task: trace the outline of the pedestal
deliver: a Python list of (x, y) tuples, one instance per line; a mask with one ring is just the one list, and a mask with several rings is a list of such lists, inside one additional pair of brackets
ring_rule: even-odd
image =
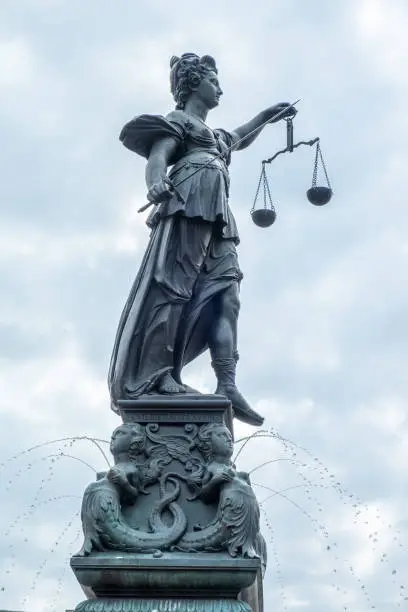
[(107, 553), (100, 553), (87, 558), (72, 558), (71, 566), (87, 597), (95, 599), (80, 603), (76, 608), (77, 612), (150, 612), (154, 610), (177, 612), (213, 611), (226, 612), (247, 612), (251, 609), (247, 604), (237, 599), (239, 592), (254, 582), (260, 564), (258, 559), (234, 559), (223, 553), (190, 554), (164, 553), (158, 557), (154, 555), (119, 555)]
[[(120, 415), (129, 429), (135, 423), (139, 439), (138, 456), (131, 444), (128, 458), (124, 461), (122, 443), (120, 461), (115, 457), (114, 469), (125, 472), (134, 465), (140, 482), (143, 474), (151, 474), (154, 467), (159, 470), (159, 476), (150, 478), (132, 503), (127, 503), (118, 484), (117, 500), (114, 486), (107, 475), (102, 475), (101, 484), (95, 483), (85, 492), (82, 514), (85, 533), (91, 523), (91, 539), (100, 550), (87, 548), (71, 559), (71, 567), (87, 598), (76, 607), (77, 612), (259, 612), (259, 596), (251, 588), (262, 575), (260, 558), (250, 558), (228, 549), (228, 544), (213, 535), (221, 526), (225, 533), (232, 528), (221, 525), (223, 520), (220, 495), (203, 501), (197, 493), (205, 480), (205, 471), (209, 465), (202, 438), (211, 423), (222, 432), (231, 421), (231, 404), (222, 396), (185, 395), (181, 396), (146, 396), (134, 401), (124, 400), (118, 403)], [(152, 518), (152, 509), (176, 492), (177, 498), (161, 511), (159, 528)], [(176, 504), (183, 521), (182, 534), (171, 537), (177, 523), (171, 503)], [(135, 549), (134, 541), (143, 543), (150, 538), (153, 543), (147, 552)], [(245, 488), (251, 488), (242, 481), (242, 501), (247, 504)], [(161, 533), (166, 536), (156, 545), (153, 537)], [(232, 488), (232, 501), (240, 492), (237, 484), (238, 493)], [(254, 602), (252, 609), (244, 599)], [(126, 532), (131, 534), (126, 541)]]

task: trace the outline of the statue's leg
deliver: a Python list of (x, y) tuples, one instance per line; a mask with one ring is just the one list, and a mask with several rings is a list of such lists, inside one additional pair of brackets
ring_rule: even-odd
[(210, 348), (212, 359), (229, 359), (236, 360), (237, 346), (237, 324), (240, 305), (238, 283), (234, 282), (224, 291), (216, 297), (214, 306), (215, 316), (211, 329)]
[(216, 393), (226, 396), (231, 401), (235, 415), (240, 420), (249, 424), (258, 426), (263, 424), (263, 418), (253, 410), (237, 388), (235, 380), (236, 374), (236, 366), (238, 358), (237, 347), (237, 326), (240, 303), (239, 298), (239, 282), (235, 282), (218, 296), (215, 306), (215, 316), (210, 335), (210, 348), (212, 363), (217, 379), (217, 386)]
[[(194, 287), (205, 259), (212, 234), (212, 224), (199, 222), (193, 219), (181, 217), (175, 220), (175, 231), (169, 242), (167, 252), (161, 267), (156, 273), (156, 280), (171, 307), (168, 312), (168, 318), (166, 324), (167, 334), (164, 338), (163, 349), (171, 352), (174, 366), (174, 353), (177, 334), (180, 328), (183, 310), (192, 299)], [(165, 372), (159, 381), (157, 387), (159, 393), (172, 393), (185, 392), (186, 389), (177, 378), (173, 370)]]
[(240, 420), (252, 425), (262, 425), (264, 419), (253, 410), (237, 388), (235, 380), (237, 357), (237, 327), (239, 308), (238, 282), (234, 282), (218, 296), (215, 306), (215, 316), (210, 335), (210, 348), (212, 364), (218, 381), (216, 393), (225, 396), (231, 401), (235, 416)]

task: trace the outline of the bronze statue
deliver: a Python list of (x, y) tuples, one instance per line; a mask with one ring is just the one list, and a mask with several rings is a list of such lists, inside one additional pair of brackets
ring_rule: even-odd
[(205, 123), (209, 111), (218, 105), (222, 92), (218, 79), (216, 65), (213, 57), (187, 53), (171, 59), (171, 89), (177, 108), (166, 116), (141, 115), (124, 126), (120, 138), (124, 146), (147, 158), (146, 179), (149, 200), (155, 206), (146, 223), (152, 230), (150, 241), (119, 323), (109, 371), (109, 384), (113, 409), (117, 411), (117, 401), (121, 399), (135, 399), (146, 393), (179, 394), (190, 390), (181, 382), (182, 367), (209, 348), (217, 382), (216, 393), (227, 397), (231, 402), (236, 418), (253, 425), (261, 425), (264, 419), (252, 409), (236, 387), (235, 376), (238, 357), (237, 342), (237, 324), (239, 308), (239, 288), (242, 277), (237, 258), (238, 230), (228, 202), (229, 188), (228, 168), (232, 151), (241, 150), (251, 144), (268, 121), (273, 122), (277, 112), (283, 119), (297, 112), (287, 103), (277, 104), (262, 111), (249, 121), (230, 132), (222, 129), (212, 129)]

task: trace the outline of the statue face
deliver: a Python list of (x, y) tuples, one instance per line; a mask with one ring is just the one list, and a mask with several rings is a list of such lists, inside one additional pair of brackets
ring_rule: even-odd
[(232, 457), (233, 449), (233, 441), (231, 433), (227, 427), (217, 427), (212, 433), (211, 437), (212, 447), (212, 451), (214, 455), (219, 455), (228, 458)]
[(143, 437), (144, 439), (143, 433), (138, 425), (134, 425), (130, 427), (121, 425), (112, 434), (110, 446), (110, 450), (113, 455), (129, 451), (130, 447), (134, 442), (140, 440), (142, 443)]
[(209, 110), (215, 107), (219, 104), (219, 99), (223, 93), (220, 87), (217, 75), (214, 71), (210, 71), (201, 81), (194, 93), (206, 106)]

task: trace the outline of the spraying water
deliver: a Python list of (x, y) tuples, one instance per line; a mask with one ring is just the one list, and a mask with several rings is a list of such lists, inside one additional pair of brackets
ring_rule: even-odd
[[(299, 606), (298, 587), (306, 578), (309, 584), (322, 584), (322, 571), (328, 591), (327, 609), (352, 610), (380, 610), (371, 584), (361, 576), (354, 563), (347, 555), (347, 542), (341, 542), (357, 535), (381, 570), (376, 570), (377, 580), (392, 596), (395, 609), (405, 609), (408, 600), (404, 579), (399, 575), (398, 564), (407, 551), (399, 530), (384, 518), (381, 508), (376, 508), (349, 491), (323, 462), (307, 449), (283, 437), (272, 429), (264, 429), (236, 441), (235, 461), (250, 472), (253, 486), (257, 492), (262, 513), (264, 534), (269, 542), (269, 566), (265, 583), (268, 590), (275, 582), (277, 586), (269, 596), (280, 609), (289, 610)], [(2, 474), (1, 487), (6, 500), (17, 494), (25, 501), (21, 510), (8, 518), (2, 536), (2, 546), (5, 558), (4, 584), (0, 585), (0, 605), (9, 598), (13, 583), (21, 572), (21, 558), (27, 556), (36, 559), (36, 570), (24, 584), (25, 592), (19, 599), (21, 608), (30, 610), (55, 611), (73, 603), (64, 600), (64, 590), (75, 584), (67, 570), (69, 557), (76, 551), (81, 535), (79, 512), (82, 489), (102, 466), (110, 466), (107, 450), (107, 441), (84, 436), (78, 436), (45, 442), (15, 454), (0, 465)], [(320, 557), (319, 567), (311, 569), (306, 555), (303, 565), (295, 558), (305, 552), (305, 532), (310, 543), (315, 558), (318, 549)], [(255, 453), (251, 451), (263, 442), (268, 444), (269, 459), (247, 468)], [(337, 525), (326, 509), (335, 507), (344, 524), (339, 538)], [(331, 595), (337, 599), (337, 608), (329, 608)], [(47, 593), (46, 603), (39, 604), (42, 592)], [(295, 573), (303, 568), (304, 576), (300, 581)], [(271, 449), (271, 440), (277, 448)]]

